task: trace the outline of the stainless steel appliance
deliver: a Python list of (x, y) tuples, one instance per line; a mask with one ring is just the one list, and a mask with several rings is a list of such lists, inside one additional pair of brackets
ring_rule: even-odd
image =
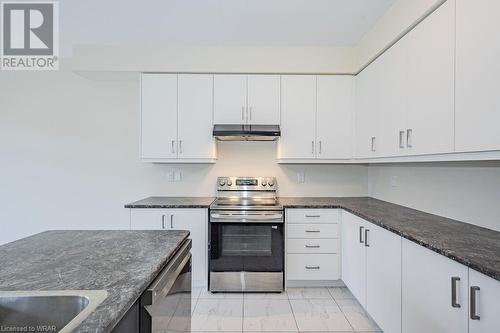
[(209, 229), (209, 290), (213, 292), (279, 292), (284, 290), (284, 224), (283, 207), (277, 202), (277, 186), (275, 177), (219, 177), (217, 181), (217, 198), (210, 208)]
[(223, 125), (215, 124), (213, 130), (213, 135), (217, 140), (222, 141), (274, 141), (279, 137), (281, 133), (279, 125)]
[(143, 294), (140, 299), (140, 305), (141, 309), (140, 318), (140, 332), (191, 332), (191, 240), (187, 240), (178, 251), (168, 264)]

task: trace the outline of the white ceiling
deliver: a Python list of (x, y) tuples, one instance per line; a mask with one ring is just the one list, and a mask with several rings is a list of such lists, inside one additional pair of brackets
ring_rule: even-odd
[(62, 0), (60, 4), (60, 31), (63, 54), (70, 52), (72, 44), (81, 43), (127, 45), (134, 43), (138, 45), (292, 45), (330, 45), (347, 46), (356, 44), (395, 0), (132, 0)]

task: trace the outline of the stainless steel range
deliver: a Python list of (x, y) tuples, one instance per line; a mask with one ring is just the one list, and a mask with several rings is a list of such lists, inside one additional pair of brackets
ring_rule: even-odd
[(217, 198), (210, 208), (209, 231), (209, 290), (213, 292), (279, 292), (284, 290), (284, 221), (283, 208), (277, 201), (277, 186), (275, 177), (218, 177)]

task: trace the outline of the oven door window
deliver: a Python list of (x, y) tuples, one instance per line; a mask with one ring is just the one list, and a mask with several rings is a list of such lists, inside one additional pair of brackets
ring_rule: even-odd
[(210, 270), (217, 272), (240, 271), (263, 272), (279, 272), (283, 271), (284, 262), (283, 233), (283, 224), (261, 224), (221, 223), (211, 223), (211, 237)]

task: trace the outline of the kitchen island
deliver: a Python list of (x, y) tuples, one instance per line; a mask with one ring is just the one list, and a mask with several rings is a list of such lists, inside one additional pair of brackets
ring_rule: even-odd
[(128, 311), (176, 253), (190, 234), (186, 231), (170, 230), (168, 231), (48, 231), (0, 246), (0, 291), (65, 290), (106, 290), (107, 296), (92, 313), (77, 326), (74, 332), (110, 332)]

